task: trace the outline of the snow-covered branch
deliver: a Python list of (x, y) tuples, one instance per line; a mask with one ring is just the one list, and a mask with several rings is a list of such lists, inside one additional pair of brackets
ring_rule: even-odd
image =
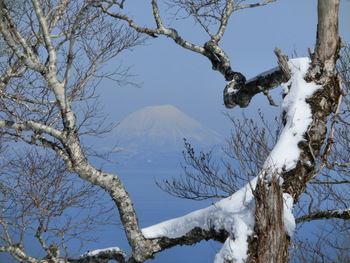
[(282, 52), (282, 51), (276, 48), (275, 53), (278, 59), (278, 63), (279, 67), (276, 67), (272, 69), (262, 73), (252, 79), (245, 82), (245, 78), (243, 81), (238, 81), (234, 79), (228, 82), (228, 83), (224, 90), (224, 103), (227, 108), (232, 108), (238, 105), (239, 107), (244, 108), (248, 106), (252, 98), (257, 94), (262, 92), (266, 93), (270, 90), (278, 87), (281, 83), (286, 82), (291, 78), (290, 71), (287, 63), (288, 59)]
[[(212, 229), (217, 232), (224, 231), (230, 234), (219, 253), (215, 262), (223, 262), (223, 259), (229, 257), (242, 260), (246, 257), (247, 245), (246, 239), (253, 233), (254, 227), (254, 197), (250, 186), (256, 184), (256, 178), (255, 180), (238, 191), (229, 197), (219, 201), (211, 206), (191, 213), (185, 216), (167, 221), (161, 223), (141, 230), (143, 234), (146, 238), (158, 238), (160, 237), (177, 238), (184, 236), (192, 230), (198, 228), (208, 231)], [(234, 248), (231, 251), (230, 247)]]
[[(114, 6), (123, 7), (124, 0), (118, 2), (113, 0), (100, 1), (76, 2), (61, 1), (56, 7), (46, 1), (32, 0), (25, 3), (35, 12), (25, 13), (27, 8), (10, 10), (6, 8), (5, 1), (1, 1), (0, 12), (0, 30), (7, 50), (4, 54), (8, 60), (4, 65), (1, 87), (3, 103), (0, 127), (4, 132), (15, 131), (12, 135), (20, 137), (29, 144), (49, 147), (58, 153), (70, 171), (75, 173), (84, 180), (105, 190), (110, 196), (118, 209), (125, 233), (132, 250), (128, 258), (120, 248), (111, 248), (87, 253), (72, 262), (105, 262), (112, 260), (123, 262), (144, 262), (163, 250), (176, 245), (190, 245), (203, 240), (213, 239), (224, 243), (214, 261), (218, 263), (252, 261), (269, 262), (273, 256), (275, 262), (286, 262), (288, 249), (295, 225), (292, 209), (294, 204), (305, 190), (307, 182), (311, 180), (326, 136), (329, 116), (333, 113), (341, 92), (338, 79), (333, 73), (339, 45), (336, 25), (338, 0), (319, 0), (324, 22), (322, 26), (324, 31), (317, 35), (327, 41), (319, 42), (312, 63), (308, 58), (289, 60), (276, 50), (279, 67), (264, 73), (249, 81), (241, 73), (232, 71), (230, 59), (219, 43), (225, 32), (230, 16), (234, 10), (265, 5), (275, 0), (263, 0), (259, 3), (243, 6), (233, 6), (235, 1), (192, 1), (174, 0), (180, 7), (189, 10), (189, 15), (194, 16), (210, 37), (201, 45), (189, 43), (175, 29), (164, 26), (157, 0), (151, 0), (155, 28), (140, 27), (127, 16), (110, 9)], [(161, 35), (167, 36), (182, 47), (206, 57), (211, 63), (213, 69), (220, 72), (228, 83), (224, 91), (225, 106), (231, 108), (235, 106), (246, 107), (254, 95), (263, 92), (273, 102), (267, 92), (284, 82), (283, 87), (285, 95), (283, 103), (284, 127), (279, 139), (257, 176), (234, 194), (204, 209), (140, 230), (137, 216), (130, 197), (119, 177), (115, 174), (104, 172), (93, 166), (87, 158), (80, 140), (76, 117), (71, 104), (81, 98), (86, 98), (83, 88), (96, 72), (96, 68), (116, 55), (127, 46), (134, 46), (138, 39), (125, 37), (116, 29), (114, 21), (106, 22), (110, 18), (122, 20), (138, 32), (154, 37)], [(20, 246), (0, 246), (0, 251), (10, 252), (18, 261), (39, 262), (25, 254)], [(346, 210), (326, 214), (319, 211), (309, 216), (309, 220), (337, 215), (347, 218), (350, 213)], [(82, 55), (82, 60), (90, 62), (84, 69), (80, 69), (74, 58), (77, 53)], [(118, 46), (117, 38), (122, 38), (127, 44)], [(33, 131), (29, 141), (24, 131)], [(42, 247), (47, 251), (48, 248), (39, 235)], [(78, 40), (81, 48), (81, 53), (75, 51)], [(327, 24), (330, 16), (334, 16), (331, 27)], [(56, 256), (48, 252), (47, 262)], [(24, 13), (29, 22), (19, 19)], [(218, 30), (214, 34), (210, 30), (218, 25)], [(323, 53), (318, 52), (329, 47), (329, 52)], [(25, 76), (17, 82), (16, 77)], [(38, 103), (35, 94), (40, 94)], [(61, 262), (58, 255), (55, 262)], [(332, 34), (323, 34), (330, 30)], [(70, 79), (73, 74), (77, 79)], [(51, 143), (50, 136), (55, 138)], [(108, 30), (101, 32), (106, 26)]]
[[(307, 83), (304, 79), (311, 61), (307, 58), (301, 58), (287, 61), (291, 76), (290, 80), (282, 86), (286, 95), (282, 105), (286, 119), (285, 126), (278, 141), (263, 165), (263, 169), (258, 176), (232, 195), (218, 202), (207, 208), (193, 212), (185, 216), (167, 221), (141, 230), (146, 238), (158, 238), (162, 237), (177, 238), (185, 235), (195, 228), (200, 228), (205, 230), (226, 231), (229, 235), (220, 251), (216, 257), (215, 262), (225, 262), (225, 260), (235, 260), (242, 263), (247, 257), (248, 245), (258, 242), (261, 249), (268, 244), (278, 245), (283, 237), (287, 245), (288, 236), (292, 236), (295, 226), (294, 217), (292, 213), (293, 205), (293, 196), (283, 192), (281, 175), (296, 168), (301, 154), (299, 143), (304, 140), (304, 136), (312, 122), (312, 115), (310, 107), (306, 100), (312, 96), (321, 87), (313, 83)], [(247, 241), (254, 231), (259, 234), (270, 230), (273, 234), (256, 241), (254, 237), (251, 244)], [(255, 226), (255, 220), (259, 220), (259, 225)], [(254, 253), (259, 253), (257, 249)]]
[(127, 262), (127, 256), (125, 252), (118, 247), (109, 247), (111, 248), (100, 249), (89, 251), (80, 256), (76, 259), (68, 259), (68, 262), (77, 263), (108, 263), (110, 259), (118, 262), (123, 263)]

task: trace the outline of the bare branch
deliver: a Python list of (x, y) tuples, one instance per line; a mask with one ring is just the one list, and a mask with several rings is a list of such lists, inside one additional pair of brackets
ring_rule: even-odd
[(43, 35), (43, 39), (45, 43), (47, 51), (48, 51), (49, 65), (49, 70), (52, 71), (56, 71), (56, 62), (57, 64), (56, 52), (55, 48), (53, 45), (50, 34), (50, 31), (41, 6), (40, 1), (36, 0), (32, 0), (33, 6)]
[(57, 130), (52, 127), (41, 124), (33, 121), (29, 121), (21, 123), (16, 123), (12, 121), (0, 121), (0, 127), (3, 128), (12, 129), (16, 131), (34, 131), (40, 133), (45, 133), (50, 135), (60, 140), (61, 139), (63, 138), (61, 132)]
[(266, 1), (253, 4), (245, 5), (240, 5), (235, 7), (235, 10), (245, 9), (247, 8), (251, 8), (263, 6), (268, 4), (272, 2), (274, 2), (277, 0), (266, 0)]
[(302, 216), (296, 219), (296, 223), (308, 222), (310, 221), (317, 220), (330, 219), (334, 218), (348, 220), (350, 219), (350, 209), (348, 208), (349, 209), (345, 209), (325, 210), (321, 210), (312, 212), (304, 216)]
[(31, 263), (38, 263), (41, 261), (37, 259), (29, 256), (19, 247), (15, 246), (17, 245), (13, 245), (11, 246), (0, 246), (0, 252), (8, 252), (14, 254), (18, 260), (25, 261)]

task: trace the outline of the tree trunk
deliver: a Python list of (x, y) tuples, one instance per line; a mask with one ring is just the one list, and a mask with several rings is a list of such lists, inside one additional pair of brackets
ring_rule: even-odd
[(338, 32), (338, 20), (339, 0), (318, 0), (318, 20), (317, 39), (316, 50), (319, 61), (324, 63), (330, 60), (337, 53), (338, 39), (339, 39)]
[(256, 201), (256, 209), (255, 213), (256, 219), (255, 232), (249, 243), (248, 252), (249, 256), (247, 262), (250, 263), (265, 263), (267, 262), (282, 263), (288, 262), (288, 247), (290, 243), (290, 238), (285, 232), (283, 216), (283, 194), (281, 186), (279, 184), (279, 179), (274, 176), (269, 186), (263, 180), (259, 180), (255, 191)]
[(301, 194), (305, 191), (306, 185), (315, 175), (316, 159), (321, 153), (321, 147), (324, 145), (327, 134), (327, 117), (334, 112), (335, 107), (339, 102), (341, 95), (341, 91), (338, 79), (334, 73), (336, 61), (338, 57), (340, 42), (338, 34), (338, 16), (339, 0), (318, 0), (318, 22), (316, 47), (308, 73), (305, 79), (309, 82), (314, 82), (322, 87), (307, 101), (310, 105), (313, 116), (313, 121), (309, 127), (308, 132), (304, 135), (305, 141), (299, 143), (299, 147), (301, 152), (296, 168), (281, 175), (284, 180), (283, 187), (279, 186), (277, 180), (272, 180), (271, 184), (267, 185), (262, 180), (257, 184), (256, 195), (256, 223), (253, 236), (249, 239), (248, 258), (247, 262), (254, 263), (262, 263), (266, 262), (277, 263), (284, 263), (289, 261), (288, 248), (290, 244), (290, 238), (285, 231), (283, 219), (283, 192), (290, 194), (293, 198), (296, 204)]

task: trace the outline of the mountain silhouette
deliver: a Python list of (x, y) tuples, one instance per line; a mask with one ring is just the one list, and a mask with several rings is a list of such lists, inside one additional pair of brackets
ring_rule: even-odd
[(160, 163), (169, 164), (175, 161), (178, 163), (184, 149), (184, 139), (192, 145), (197, 150), (208, 150), (212, 148), (216, 145), (221, 144), (224, 140), (219, 134), (207, 128), (172, 105), (166, 105), (162, 106), (148, 106), (129, 115), (115, 128), (114, 133), (116, 139), (121, 150), (120, 156), (124, 163)]

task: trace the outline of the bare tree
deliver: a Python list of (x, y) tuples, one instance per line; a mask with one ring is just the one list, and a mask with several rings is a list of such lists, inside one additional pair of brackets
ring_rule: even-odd
[[(84, 111), (79, 111), (79, 103), (94, 97), (94, 89), (101, 77), (119, 77), (114, 73), (120, 73), (124, 75), (128, 72), (101, 72), (101, 66), (124, 50), (130, 49), (143, 42), (143, 38), (138, 34), (103, 15), (101, 11), (94, 7), (95, 1), (0, 1), (0, 28), (3, 44), (1, 70), (1, 98), (2, 118), (0, 125), (4, 132), (16, 140), (20, 139), (30, 144), (51, 149), (64, 161), (69, 171), (77, 174), (82, 178), (94, 185), (98, 185), (107, 191), (115, 202), (120, 211), (121, 218), (130, 243), (139, 258), (138, 251), (143, 245), (137, 242), (142, 235), (137, 224), (137, 219), (129, 196), (118, 177), (113, 174), (105, 173), (94, 167), (88, 162), (85, 152), (80, 142), (80, 134), (95, 132), (90, 127), (85, 127), (91, 117), (96, 115), (93, 100)], [(36, 262), (20, 248), (13, 250), (14, 246), (8, 246), (4, 251), (12, 251), (20, 261)]]
[(157, 182), (157, 185), (166, 192), (176, 197), (195, 200), (199, 201), (207, 199), (225, 198), (231, 195), (244, 185), (263, 169), (264, 162), (273, 147), (276, 143), (282, 127), (281, 118), (276, 117), (273, 124), (269, 123), (261, 112), (259, 112), (260, 121), (249, 118), (243, 113), (243, 120), (237, 119), (233, 116), (227, 115), (231, 122), (233, 127), (230, 138), (226, 140), (228, 145), (222, 149), (224, 156), (221, 156), (219, 162), (213, 155), (213, 149), (207, 152), (203, 151), (197, 153), (190, 143), (185, 140), (185, 150), (183, 151), (184, 163), (182, 167), (185, 175), (169, 180), (164, 180), (163, 183)]
[[(316, 161), (320, 164), (325, 161), (325, 165), (318, 176), (313, 179), (307, 186), (304, 197), (300, 200), (295, 208), (296, 220), (298, 232), (310, 227), (309, 222), (313, 222), (312, 227), (315, 233), (308, 233), (307, 238), (294, 235), (293, 242), (294, 250), (292, 254), (292, 260), (296, 262), (349, 262), (349, 247), (346, 241), (350, 238), (349, 227), (350, 212), (348, 208), (349, 201), (349, 155), (350, 151), (349, 136), (349, 77), (349, 46), (344, 46), (341, 51), (336, 71), (340, 74), (342, 80), (344, 96), (338, 113), (333, 120), (330, 138), (332, 142), (332, 150), (324, 161), (324, 156), (318, 156)], [(221, 164), (212, 159), (212, 151), (196, 153), (189, 143), (185, 142), (186, 150), (184, 154), (184, 177), (163, 181), (163, 184), (158, 183), (161, 189), (174, 196), (187, 199), (199, 200), (228, 197), (243, 185), (263, 168), (263, 164), (269, 153), (278, 140), (282, 128), (281, 117), (275, 117), (273, 124), (260, 113), (260, 121), (251, 119), (244, 116), (242, 121), (228, 115), (233, 125), (231, 136), (227, 141), (227, 149), (223, 149), (228, 158), (221, 158)], [(321, 220), (326, 222), (316, 224)]]
[[(35, 241), (38, 248), (43, 250), (46, 259), (62, 257), (62, 262), (72, 256), (68, 246), (73, 243), (80, 244), (80, 248), (84, 247), (88, 242), (95, 240), (94, 233), (97, 227), (102, 225), (106, 222), (112, 223), (112, 214), (108, 215), (112, 207), (106, 208), (104, 193), (96, 187), (86, 182), (80, 180), (68, 172), (60, 158), (45, 151), (40, 153), (36, 150), (25, 149), (12, 155), (3, 152), (2, 169), (2, 180), (0, 185), (1, 195), (1, 211), (0, 222), (1, 228), (0, 233), (0, 251), (10, 252), (13, 257), (19, 261), (27, 260), (37, 262), (33, 259), (19, 256), (20, 250), (24, 250), (30, 244), (34, 248)], [(59, 252), (60, 247), (65, 251)]]
[[(326, 165), (326, 161), (331, 149), (334, 126), (327, 133), (328, 117), (338, 115), (342, 94), (340, 82), (335, 70), (340, 44), (338, 33), (338, 12), (339, 0), (318, 0), (319, 21), (315, 50), (302, 81), (306, 85), (301, 89), (291, 75), (300, 74), (301, 68), (297, 68), (276, 48), (279, 67), (247, 82), (243, 74), (232, 70), (230, 60), (219, 44), (233, 12), (241, 9), (261, 6), (275, 1), (271, 0), (245, 5), (245, 1), (188, 1), (174, 0), (169, 4), (178, 11), (184, 11), (196, 20), (209, 36), (209, 40), (202, 45), (191, 44), (180, 36), (177, 30), (165, 27), (156, 0), (151, 0), (156, 28), (140, 27), (129, 17), (121, 12), (126, 1), (80, 1), (76, 0), (56, 1), (11, 1), (1, 0), (0, 5), (0, 30), (4, 44), (0, 79), (2, 102), (0, 127), (10, 138), (22, 140), (32, 145), (48, 148), (60, 156), (69, 171), (76, 174), (84, 180), (105, 190), (110, 196), (118, 209), (121, 221), (131, 248), (131, 255), (126, 257), (122, 249), (118, 248), (85, 254), (72, 262), (105, 262), (112, 259), (121, 262), (143, 262), (160, 252), (176, 245), (191, 245), (203, 240), (212, 239), (224, 243), (216, 258), (216, 262), (287, 262), (293, 222), (286, 223), (284, 214), (291, 214), (291, 205), (297, 204), (307, 185)], [(92, 165), (80, 141), (81, 135), (88, 131), (84, 125), (94, 111), (89, 108), (82, 114), (78, 111), (78, 103), (93, 97), (94, 80), (99, 80), (98, 68), (124, 50), (129, 49), (142, 42), (142, 35), (151, 36), (164, 35), (172, 39), (179, 45), (191, 51), (202, 55), (209, 59), (214, 70), (219, 71), (228, 82), (224, 90), (224, 104), (229, 108), (236, 106), (247, 107), (252, 97), (262, 91), (273, 105), (268, 91), (284, 82), (289, 82), (285, 87), (286, 102), (290, 107), (286, 110), (283, 133), (291, 135), (294, 142), (284, 146), (293, 148), (297, 154), (292, 158), (282, 155), (283, 161), (277, 161), (271, 154), (284, 140), (280, 139), (265, 162), (259, 176), (251, 181), (227, 199), (195, 214), (198, 220), (181, 228), (189, 217), (182, 218), (141, 230), (138, 225), (138, 219), (130, 197), (117, 175), (101, 171)], [(14, 254), (19, 261), (41, 262), (25, 253), (23, 248), (10, 245), (6, 249)], [(295, 119), (296, 105), (300, 100), (308, 115)], [(236, 211), (228, 211), (227, 202), (235, 202), (244, 195), (244, 199)], [(245, 255), (236, 255), (233, 248), (239, 242), (244, 245)], [(234, 214), (244, 210), (244, 215), (254, 220), (247, 224)], [(51, 253), (49, 261), (61, 262), (62, 258), (56, 253)], [(299, 127), (299, 121), (307, 124), (295, 130), (295, 126)], [(301, 91), (302, 96), (289, 95)], [(221, 210), (229, 213), (231, 217), (217, 211)], [(246, 228), (244, 232), (236, 230), (242, 226)], [(107, 78), (116, 75), (101, 74)], [(127, 22), (128, 27), (118, 23)], [(320, 155), (322, 162), (316, 162)]]
[[(300, 204), (300, 210), (296, 222), (300, 224), (300, 228), (307, 227), (312, 223), (317, 225), (317, 230), (314, 231), (315, 239), (311, 238), (296, 238), (295, 242), (297, 250), (293, 253), (296, 261), (339, 262), (348, 262), (350, 249), (347, 241), (349, 238), (349, 225), (350, 213), (348, 208), (349, 200), (349, 156), (350, 149), (349, 140), (349, 92), (350, 88), (349, 83), (349, 46), (345, 46), (341, 51), (337, 69), (342, 79), (344, 96), (340, 108), (339, 113), (332, 123), (334, 133), (331, 138), (332, 142), (332, 150), (327, 159), (324, 169), (320, 171), (320, 175), (314, 178), (310, 183), (307, 189), (305, 199)], [(321, 220), (326, 221), (324, 224)]]

